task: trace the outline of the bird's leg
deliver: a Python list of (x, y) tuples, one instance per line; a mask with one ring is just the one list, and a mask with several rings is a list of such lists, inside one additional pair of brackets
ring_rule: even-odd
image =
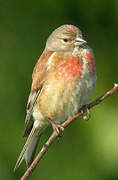
[(59, 137), (60, 132), (63, 131), (64, 131), (64, 127), (61, 125), (56, 124), (55, 122), (50, 119), (48, 119), (48, 120), (52, 126), (53, 130), (53, 132), (54, 130)]
[(89, 120), (91, 115), (89, 108), (88, 110), (87, 104), (83, 106), (80, 110), (84, 108), (85, 109), (86, 109), (87, 114), (88, 115), (84, 114), (82, 116), (84, 120)]

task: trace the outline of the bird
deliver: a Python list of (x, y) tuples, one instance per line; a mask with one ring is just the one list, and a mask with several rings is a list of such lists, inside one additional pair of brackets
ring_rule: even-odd
[[(53, 31), (46, 41), (46, 45), (44, 50), (42, 54), (36, 64), (33, 71), (32, 76), (32, 80), (31, 91), (28, 100), (26, 112), (24, 135), (27, 139), (18, 159), (15, 166), (14, 172), (20, 165), (24, 158), (28, 168), (32, 162), (41, 137), (47, 127), (51, 124), (53, 129), (58, 135), (60, 131), (64, 131), (64, 128), (61, 124), (65, 121), (74, 116), (79, 110), (81, 108), (88, 103), (92, 95), (96, 85), (96, 81), (97, 77), (93, 51), (88, 45), (87, 41), (83, 37), (81, 30), (77, 26), (73, 25), (64, 24), (59, 27)], [(33, 121), (30, 120), (33, 115)]]

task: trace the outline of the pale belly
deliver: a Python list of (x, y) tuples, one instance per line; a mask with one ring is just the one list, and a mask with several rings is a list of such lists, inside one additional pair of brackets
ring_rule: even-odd
[(92, 95), (93, 91), (94, 91), (96, 78), (94, 76), (92, 77), (87, 75), (80, 80), (81, 79), (77, 79), (73, 81), (66, 82), (62, 81), (54, 82), (54, 80), (50, 81), (51, 82), (44, 85), (44, 90), (38, 99), (38, 107), (36, 104), (36, 108), (35, 106), (33, 114), (35, 120), (39, 120), (41, 124), (41, 126), (45, 125), (48, 123), (47, 119), (49, 118), (59, 124), (75, 115), (82, 106), (88, 103), (89, 100)]

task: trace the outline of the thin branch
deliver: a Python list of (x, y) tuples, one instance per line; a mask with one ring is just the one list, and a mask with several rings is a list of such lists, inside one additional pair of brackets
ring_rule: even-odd
[[(87, 110), (88, 109), (90, 109), (96, 105), (99, 104), (108, 97), (110, 96), (117, 91), (118, 91), (118, 84), (115, 83), (113, 88), (105, 93), (105, 94), (101, 96), (91, 103), (87, 105), (88, 106), (82, 108), (78, 113), (78, 114), (75, 115), (71, 118), (63, 123), (62, 126), (65, 128), (77, 118), (84, 114)], [(43, 146), (41, 150), (35, 159), (30, 166), (26, 171), (24, 175), (21, 179), (22, 180), (26, 180), (28, 177), (33, 171), (39, 162), (47, 151), (48, 149), (54, 141), (56, 139), (57, 135), (54, 131), (48, 140)]]

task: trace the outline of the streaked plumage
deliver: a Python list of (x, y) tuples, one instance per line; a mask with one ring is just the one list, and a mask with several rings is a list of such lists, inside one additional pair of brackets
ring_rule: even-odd
[[(26, 124), (25, 129), (24, 135), (26, 136), (31, 128), (31, 132), (16, 164), (15, 169), (19, 166), (24, 157), (28, 167), (31, 163), (37, 146), (41, 135), (49, 124), (48, 118), (57, 124), (61, 124), (64, 121), (75, 115), (78, 111), (83, 105), (87, 104), (94, 90), (96, 82), (96, 72), (94, 60), (94, 56), (90, 48), (86, 45), (86, 41), (82, 37), (81, 31), (76, 27), (72, 25), (63, 25), (52, 32), (47, 41), (45, 50), (38, 61), (34, 69), (32, 77), (32, 83), (31, 92), (29, 96), (28, 102), (26, 119), (25, 124)], [(34, 121), (33, 126), (29, 126), (29, 121), (32, 114)]]

